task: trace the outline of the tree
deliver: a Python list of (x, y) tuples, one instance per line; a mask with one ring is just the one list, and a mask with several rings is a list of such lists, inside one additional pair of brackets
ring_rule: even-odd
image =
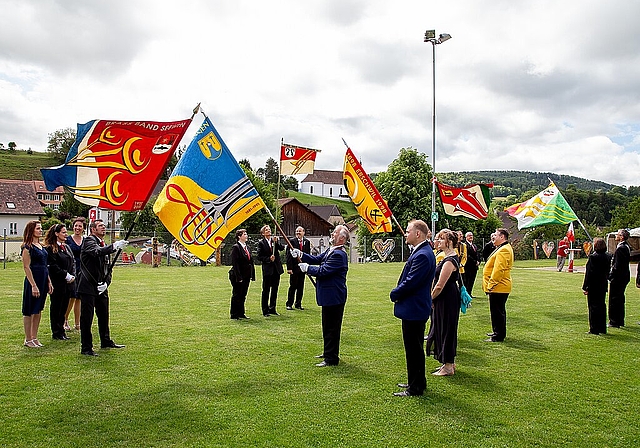
[(59, 212), (62, 213), (63, 212), (73, 217), (87, 217), (91, 206), (84, 204), (80, 202), (75, 198), (71, 192), (65, 190), (64, 196), (59, 208)]
[[(426, 155), (412, 148), (401, 148), (398, 156), (389, 166), (386, 172), (378, 173), (374, 182), (396, 218), (404, 227), (412, 219), (420, 219), (430, 223), (431, 197), (431, 187), (432, 169), (426, 160)], [(400, 231), (395, 225), (392, 234), (401, 235)]]
[(277, 184), (279, 175), (279, 167), (277, 162), (270, 156), (265, 163), (265, 168), (258, 168), (255, 174), (260, 178), (267, 184)]
[(48, 135), (49, 140), (48, 141), (47, 151), (51, 153), (56, 160), (61, 163), (65, 161), (68, 153), (76, 138), (76, 131), (70, 127), (65, 129), (58, 130), (53, 133)]
[[(155, 202), (157, 197), (152, 197), (146, 204), (144, 208), (140, 211), (140, 215), (133, 230), (134, 233), (144, 233), (151, 237), (154, 233), (159, 234), (165, 239), (167, 233), (169, 233), (153, 210), (153, 205)], [(122, 212), (120, 216), (122, 227), (128, 231), (133, 224), (138, 214), (137, 210), (136, 212)]]
[(14, 152), (16, 151), (16, 147), (17, 147), (16, 143), (12, 141), (13, 142), (9, 142), (8, 145), (9, 151)]
[(640, 227), (640, 197), (636, 197), (634, 200), (627, 204), (621, 205), (612, 210), (611, 229), (629, 228)]
[(282, 176), (283, 180), (282, 181), (282, 186), (287, 190), (298, 191), (299, 186), (298, 181), (295, 177), (291, 176)]

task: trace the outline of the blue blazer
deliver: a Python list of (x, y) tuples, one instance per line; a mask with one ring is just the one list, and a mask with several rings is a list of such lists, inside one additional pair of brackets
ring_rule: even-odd
[(303, 253), (302, 257), (302, 261), (310, 264), (307, 274), (317, 278), (316, 287), (316, 301), (319, 306), (327, 306), (338, 305), (346, 303), (347, 297), (346, 276), (348, 269), (348, 257), (343, 247), (338, 249), (330, 250), (318, 256)]
[(430, 315), (432, 304), (431, 290), (435, 273), (436, 266), (434, 253), (429, 244), (425, 242), (410, 255), (403, 269), (397, 285), (390, 293), (390, 300), (395, 303), (394, 308), (394, 316), (404, 320), (416, 320), (427, 321)]

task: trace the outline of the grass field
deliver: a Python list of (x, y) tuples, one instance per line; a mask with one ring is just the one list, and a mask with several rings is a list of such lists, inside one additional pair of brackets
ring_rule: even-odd
[(40, 180), (42, 180), (40, 168), (58, 165), (59, 163), (54, 160), (49, 153), (33, 151), (30, 155), (26, 151), (20, 150), (13, 152), (5, 150), (0, 152), (0, 179)]
[[(504, 344), (483, 343), (490, 326), (487, 300), (477, 289), (473, 307), (461, 316), (456, 376), (427, 378), (427, 392), (423, 397), (393, 398), (396, 383), (407, 380), (399, 320), (394, 318), (388, 295), (402, 268), (401, 263), (351, 265), (348, 277), (349, 296), (344, 319), (340, 366), (316, 369), (314, 355), (321, 353), (320, 310), (315, 304), (309, 281), (303, 303), (305, 311), (285, 311), (286, 275), (280, 287), (280, 317), (263, 318), (259, 311), (260, 278), (250, 286), (246, 322), (228, 319), (230, 288), (225, 267), (116, 267), (111, 292), (111, 328), (114, 341), (128, 345), (124, 350), (100, 350), (97, 359), (80, 356), (79, 334), (71, 332), (71, 341), (51, 341), (46, 306), (39, 337), (46, 347), (31, 350), (22, 346), (23, 336), (20, 309), (23, 274), (20, 264), (10, 263), (0, 274), (0, 446), (17, 447), (379, 447), (533, 447), (634, 447), (640, 445), (640, 324), (640, 291), (631, 283), (627, 289), (627, 326), (603, 336), (588, 335), (586, 300), (580, 289), (583, 275), (538, 269), (555, 261), (517, 262), (513, 274), (515, 288), (508, 301), (508, 336)], [(439, 363), (428, 358), (427, 369), (432, 371)]]
[(302, 203), (306, 205), (336, 205), (340, 211), (344, 219), (348, 222), (358, 216), (358, 214), (353, 203), (349, 200), (345, 201), (338, 199), (334, 199), (298, 192), (287, 190), (288, 197), (294, 197)]

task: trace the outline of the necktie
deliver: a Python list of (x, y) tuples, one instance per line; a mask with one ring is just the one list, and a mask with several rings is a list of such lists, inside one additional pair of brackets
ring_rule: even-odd
[(303, 241), (301, 240), (299, 241), (300, 245), (300, 249), (302, 252), (303, 246)]
[(105, 244), (103, 240), (100, 240), (100, 246), (103, 247), (105, 246)]
[(246, 246), (245, 245), (244, 250), (246, 254), (248, 259), (250, 259), (250, 254)]

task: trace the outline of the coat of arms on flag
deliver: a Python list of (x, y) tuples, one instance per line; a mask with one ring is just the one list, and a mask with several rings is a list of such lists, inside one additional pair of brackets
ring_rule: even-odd
[(452, 216), (464, 216), (475, 220), (487, 218), (490, 201), (490, 197), (489, 188), (493, 188), (493, 184), (474, 184), (459, 188), (446, 185), (436, 181), (442, 203), (446, 214)]
[(208, 259), (230, 231), (265, 206), (257, 191), (235, 159), (209, 119), (205, 119), (189, 146), (180, 159), (154, 205), (153, 210), (173, 236), (191, 252), (203, 260)]
[(314, 169), (316, 155), (319, 150), (292, 145), (282, 142), (281, 146), (280, 167), (280, 174), (283, 175), (309, 174), (313, 173)]
[(515, 204), (505, 209), (511, 217), (515, 217), (518, 221), (518, 229), (526, 228), (548, 224), (567, 224), (578, 219), (574, 212), (553, 182), (547, 188), (527, 201), (519, 204)]
[(91, 206), (124, 211), (136, 211), (144, 207), (175, 149), (189, 126), (191, 119), (173, 122), (122, 121), (94, 120), (84, 124), (78, 124), (76, 140), (72, 146), (63, 165), (41, 170), (47, 189), (51, 191), (62, 185), (68, 188), (77, 200)]

